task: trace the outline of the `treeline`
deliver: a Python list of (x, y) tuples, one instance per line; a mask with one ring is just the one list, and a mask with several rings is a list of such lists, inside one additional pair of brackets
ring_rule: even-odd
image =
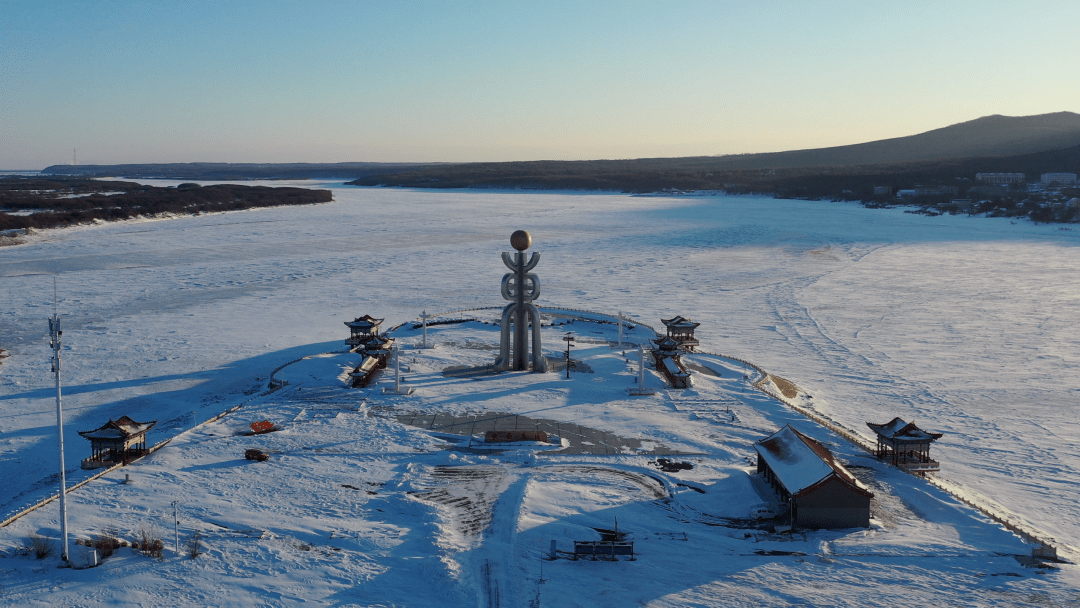
[(182, 184), (176, 188), (148, 186), (130, 182), (93, 180), (84, 178), (11, 178), (0, 178), (0, 230), (53, 228), (91, 222), (96, 220), (111, 221), (168, 213), (193, 214), (285, 205), (304, 205), (331, 202), (331, 191), (300, 188), (233, 185), (226, 184), (201, 187), (196, 184)]
[(375, 173), (388, 174), (403, 170), (413, 169), (423, 165), (419, 163), (380, 163), (347, 162), (343, 163), (159, 163), (104, 165), (56, 165), (45, 168), (41, 173), (49, 175), (144, 178), (185, 179), (207, 181), (271, 180), (288, 179), (352, 179)]
[(1033, 180), (1045, 172), (1077, 172), (1080, 167), (1080, 145), (1063, 149), (1017, 155), (851, 166), (779, 167), (731, 170), (729, 157), (698, 157), (654, 159), (582, 161), (538, 161), (495, 163), (474, 163), (431, 166), (393, 173), (369, 175), (348, 183), (353, 185), (451, 189), (456, 188), (514, 188), (533, 189), (602, 190), (636, 193), (669, 191), (720, 190), (730, 193), (754, 193), (793, 198), (871, 200), (875, 186), (888, 186), (894, 191), (919, 185), (948, 185), (964, 189), (979, 172), (1024, 172)]

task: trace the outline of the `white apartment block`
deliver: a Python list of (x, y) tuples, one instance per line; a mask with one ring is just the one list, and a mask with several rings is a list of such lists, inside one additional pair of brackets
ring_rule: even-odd
[(1045, 173), (1041, 175), (1041, 183), (1045, 185), (1050, 185), (1055, 183), (1062, 186), (1075, 186), (1077, 183), (1077, 174), (1073, 173)]
[(1026, 181), (1026, 175), (1023, 173), (976, 173), (976, 181), (987, 183), (998, 184), (1023, 183)]

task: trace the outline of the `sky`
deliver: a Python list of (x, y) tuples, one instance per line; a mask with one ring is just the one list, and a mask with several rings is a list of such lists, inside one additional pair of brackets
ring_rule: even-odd
[(823, 147), (909, 135), (993, 114), (1016, 116), (1080, 110), (1080, 83), (1074, 62), (1080, 37), (1080, 3), (1074, 1), (984, 2), (729, 2), (724, 0), (672, 2), (343, 2), (250, 0), (165, 2), (140, 0), (80, 2), (0, 0), (0, 169), (37, 169), (54, 164), (86, 164), (173, 162), (386, 162), (628, 158), (731, 154)]

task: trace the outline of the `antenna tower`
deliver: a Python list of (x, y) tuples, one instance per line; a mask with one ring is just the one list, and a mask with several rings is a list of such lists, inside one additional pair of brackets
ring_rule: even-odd
[(52, 370), (55, 374), (56, 390), (57, 422), (57, 429), (60, 477), (60, 489), (59, 498), (61, 514), (62, 544), (61, 560), (67, 562), (69, 558), (66, 498), (66, 478), (63, 435), (63, 424), (61, 390), (61, 340), (62, 334), (58, 312), (56, 289), (56, 280), (54, 276), (54, 316), (49, 319), (51, 346), (53, 351), (52, 364)]

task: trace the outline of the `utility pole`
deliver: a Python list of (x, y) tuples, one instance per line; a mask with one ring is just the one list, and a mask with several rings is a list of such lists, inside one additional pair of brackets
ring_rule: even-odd
[(622, 350), (623, 344), (623, 316), (620, 310), (618, 313), (618, 348)]
[(574, 341), (574, 336), (573, 338), (572, 332), (567, 332), (563, 339), (567, 342), (566, 359), (566, 378), (569, 379), (570, 377), (570, 370), (571, 360), (570, 353), (571, 345)]
[(179, 555), (178, 526), (177, 505), (177, 501), (172, 501), (174, 526), (174, 548), (177, 555)]
[(645, 378), (644, 367), (645, 355), (643, 346), (639, 345), (639, 359), (638, 382), (638, 390), (644, 390), (644, 382)]
[(424, 310), (420, 316), (423, 322), (423, 339), (422, 348), (426, 349), (428, 348), (427, 337), (427, 319), (430, 317)]
[(400, 394), (401, 390), (400, 385), (401, 380), (400, 367), (400, 353), (396, 345), (395, 345), (392, 352), (395, 362), (395, 392)]
[(60, 475), (60, 489), (59, 498), (61, 514), (62, 548), (61, 559), (67, 563), (69, 556), (67, 516), (66, 493), (66, 471), (64, 453), (62, 404), (61, 391), (61, 340), (62, 334), (58, 312), (56, 292), (56, 282), (54, 276), (54, 316), (49, 320), (51, 345), (53, 351), (52, 362), (52, 370), (55, 374), (57, 419), (58, 452)]

